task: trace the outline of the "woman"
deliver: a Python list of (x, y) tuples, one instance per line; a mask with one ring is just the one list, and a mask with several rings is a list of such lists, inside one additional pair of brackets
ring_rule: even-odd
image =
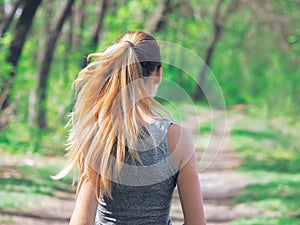
[(129, 32), (118, 39), (116, 43), (109, 47), (102, 53), (95, 53), (89, 56), (94, 61), (81, 71), (75, 82), (78, 90), (74, 107), (69, 124), (73, 125), (68, 141), (69, 159), (65, 168), (56, 178), (63, 178), (74, 166), (79, 165), (80, 173), (75, 207), (70, 221), (70, 225), (97, 224), (122, 224), (127, 225), (143, 224), (164, 225), (171, 224), (170, 213), (170, 208), (173, 191), (177, 184), (184, 217), (184, 224), (191, 225), (205, 224), (202, 199), (197, 170), (196, 160), (191, 136), (186, 129), (163, 118), (156, 109), (160, 104), (154, 100), (157, 88), (162, 78), (162, 70), (159, 47), (155, 39), (149, 34), (142, 32)]

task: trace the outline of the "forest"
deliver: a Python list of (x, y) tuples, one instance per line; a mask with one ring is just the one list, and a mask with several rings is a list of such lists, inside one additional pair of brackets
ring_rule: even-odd
[[(239, 129), (233, 130), (233, 137), (247, 135), (251, 138), (259, 140), (273, 138), (281, 144), (272, 147), (281, 149), (276, 157), (272, 155), (271, 160), (287, 159), (292, 169), (282, 169), (293, 174), (299, 169), (300, 155), (299, 150), (300, 144), (290, 139), (298, 136), (296, 127), (300, 127), (298, 117), (300, 110), (300, 0), (62, 0), (0, 0), (0, 153), (15, 155), (35, 154), (48, 157), (65, 155), (64, 144), (68, 132), (65, 127), (74, 102), (74, 92), (72, 84), (79, 71), (87, 65), (87, 56), (91, 53), (103, 50), (110, 45), (121, 35), (129, 31), (145, 31), (152, 34), (161, 42), (165, 84), (161, 88), (161, 94), (157, 99), (168, 107), (168, 100), (174, 106), (187, 103), (206, 109), (227, 110), (243, 109), (243, 114), (250, 118), (261, 118), (264, 124), (272, 130), (270, 135), (256, 137), (253, 133)], [(297, 218), (300, 214), (299, 210), (290, 217)], [(177, 94), (173, 85), (185, 95)], [(284, 121), (283, 126), (273, 121)], [(291, 188), (291, 193), (298, 193), (295, 189)], [(267, 159), (267, 154), (262, 156), (263, 160)], [(291, 149), (288, 153), (282, 148)], [(280, 161), (281, 166), (288, 162)], [(246, 166), (245, 170), (254, 169)], [(249, 152), (244, 153), (249, 158)]]
[[(86, 62), (87, 55), (96, 51), (101, 51), (123, 33), (130, 31), (143, 30), (153, 34), (160, 40), (175, 43), (183, 49), (187, 49), (202, 59), (203, 63), (188, 66), (195, 68), (190, 74), (186, 74), (177, 66), (172, 66), (170, 61), (165, 67), (165, 76), (181, 86), (194, 102), (206, 102), (201, 86), (208, 78), (207, 74), (212, 73), (220, 86), (227, 107), (241, 104), (260, 109), (268, 115), (284, 114), (292, 119), (296, 119), (300, 106), (298, 97), (300, 93), (299, 65), (300, 44), (299, 15), (299, 1), (293, 0), (286, 1), (282, 0), (267, 1), (253, 0), (231, 0), (205, 1), (181, 0), (142, 1), (71, 0), (65, 1), (17, 0), (6, 1), (2, 0), (0, 4), (1, 18), (0, 68), (1, 74), (0, 87), (1, 91), (0, 106), (0, 127), (1, 131), (10, 130), (17, 138), (37, 140), (31, 147), (31, 151), (38, 151), (41, 133), (53, 132), (62, 128), (73, 103), (71, 84), (80, 70)], [(172, 60), (179, 61), (181, 65), (188, 64), (183, 53), (174, 51)], [(11, 140), (10, 134), (4, 134), (5, 138)]]

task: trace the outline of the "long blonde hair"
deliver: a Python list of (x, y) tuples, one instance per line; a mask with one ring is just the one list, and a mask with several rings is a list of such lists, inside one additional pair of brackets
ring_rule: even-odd
[(130, 154), (135, 161), (140, 159), (134, 148), (139, 132), (139, 126), (147, 122), (142, 118), (146, 112), (155, 118), (157, 111), (154, 106), (163, 107), (151, 97), (147, 91), (147, 80), (155, 70), (158, 70), (161, 65), (160, 50), (156, 40), (149, 34), (142, 32), (130, 32), (120, 37), (115, 44), (109, 47), (102, 53), (94, 53), (88, 56), (92, 61), (89, 65), (80, 72), (74, 84), (77, 90), (75, 104), (68, 123), (71, 127), (70, 134), (67, 141), (68, 160), (63, 170), (53, 178), (59, 179), (67, 175), (74, 166), (79, 165), (80, 175), (77, 190), (78, 194), (82, 185), (87, 180), (91, 181), (95, 189), (97, 198), (101, 198), (105, 196), (112, 197), (111, 193), (112, 177), (118, 175), (124, 163), (125, 155), (125, 149), (128, 148)]

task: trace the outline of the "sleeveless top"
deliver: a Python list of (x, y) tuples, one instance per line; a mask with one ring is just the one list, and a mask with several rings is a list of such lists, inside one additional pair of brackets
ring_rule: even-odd
[(105, 197), (99, 201), (95, 221), (95, 225), (171, 225), (170, 211), (172, 196), (177, 180), (178, 172), (171, 160), (167, 143), (167, 132), (171, 122), (167, 120), (160, 119), (142, 128), (145, 135), (138, 138), (136, 150), (141, 160), (133, 162), (128, 151), (125, 157), (125, 163), (121, 170), (118, 178), (112, 178), (112, 198)]

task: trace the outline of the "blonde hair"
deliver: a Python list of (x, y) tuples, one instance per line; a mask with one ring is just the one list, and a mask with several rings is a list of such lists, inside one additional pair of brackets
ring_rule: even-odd
[(80, 173), (79, 181), (77, 189), (78, 194), (82, 185), (87, 180), (91, 181), (95, 189), (97, 198), (101, 198), (105, 196), (112, 197), (111, 193), (112, 177), (116, 177), (120, 172), (124, 163), (126, 147), (134, 160), (139, 160), (139, 156), (134, 148), (139, 134), (139, 125), (148, 123), (143, 118), (146, 111), (155, 120), (155, 115), (161, 116), (154, 106), (164, 108), (147, 93), (147, 79), (156, 70), (161, 66), (160, 51), (158, 44), (152, 36), (143, 32), (130, 32), (120, 37), (117, 42), (108, 48), (102, 53), (94, 53), (88, 56), (94, 61), (81, 71), (74, 83), (77, 90), (75, 104), (68, 123), (72, 128), (67, 141), (68, 160), (64, 169), (53, 179), (59, 179), (67, 175), (74, 166), (79, 165)]

